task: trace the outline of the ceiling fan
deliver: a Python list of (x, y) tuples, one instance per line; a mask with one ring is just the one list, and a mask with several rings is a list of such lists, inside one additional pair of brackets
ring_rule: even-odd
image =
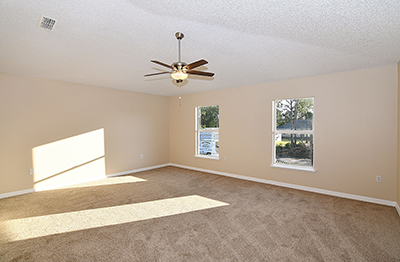
[(176, 80), (176, 83), (180, 83), (188, 77), (188, 74), (203, 76), (209, 77), (213, 77), (215, 73), (193, 70), (193, 69), (208, 63), (207, 61), (203, 59), (187, 64), (181, 61), (181, 54), (180, 41), (184, 38), (184, 34), (178, 31), (175, 35), (178, 41), (179, 54), (179, 61), (174, 63), (171, 65), (166, 64), (162, 62), (154, 60), (150, 61), (170, 69), (170, 71), (166, 71), (144, 75), (145, 77), (163, 74), (171, 74), (171, 77)]

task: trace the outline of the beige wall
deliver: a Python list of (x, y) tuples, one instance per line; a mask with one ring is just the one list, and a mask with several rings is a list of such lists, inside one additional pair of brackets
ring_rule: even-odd
[(398, 96), (398, 128), (397, 132), (398, 136), (398, 152), (397, 150), (398, 157), (397, 164), (398, 162), (397, 173), (397, 202), (400, 207), (400, 61), (397, 65), (398, 73)]
[[(176, 96), (170, 98), (91, 86), (39, 79), (0, 73), (0, 194), (34, 188), (33, 176), (28, 173), (33, 164), (32, 150), (50, 143), (104, 129), (106, 174), (110, 174), (170, 162), (178, 164), (335, 191), (383, 199), (400, 202), (400, 174), (397, 170), (397, 165), (400, 161), (400, 136), (397, 132), (397, 125), (400, 121), (400, 112), (397, 104), (400, 87), (400, 64), (378, 68), (228, 89), (182, 96), (181, 107)], [(274, 168), (270, 167), (272, 157), (271, 120), (273, 99), (304, 97), (315, 96), (315, 173)], [(194, 158), (194, 107), (220, 104), (220, 160)], [(382, 183), (375, 183), (375, 175), (382, 175)], [(227, 155), (228, 161), (222, 160)], [(140, 159), (142, 152), (145, 157)]]
[[(397, 151), (397, 70), (396, 64), (377, 68), (278, 82), (186, 95), (182, 97), (181, 107), (177, 97), (170, 97), (170, 159), (172, 163), (299, 185), (394, 201), (396, 200)], [(316, 173), (275, 168), (270, 167), (272, 160), (272, 140), (271, 136), (272, 120), (272, 99), (306, 97), (315, 96), (315, 163)], [(194, 107), (219, 104), (220, 108), (220, 160), (194, 158), (195, 147), (194, 122)], [(375, 183), (376, 175), (382, 175), (382, 183)], [(223, 160), (226, 155), (228, 160)]]
[[(29, 174), (29, 170), (32, 166), (32, 150), (46, 144), (103, 129), (104, 133), (105, 163), (106, 173), (110, 174), (139, 168), (168, 163), (169, 159), (169, 98), (125, 91), (25, 77), (0, 73), (0, 118), (1, 122), (0, 135), (0, 194), (4, 193), (33, 188), (33, 176)], [(140, 160), (140, 154), (144, 154), (144, 159)]]

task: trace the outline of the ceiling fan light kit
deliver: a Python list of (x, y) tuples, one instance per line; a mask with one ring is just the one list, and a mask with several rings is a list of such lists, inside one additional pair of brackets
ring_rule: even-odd
[(166, 64), (162, 62), (155, 60), (150, 61), (154, 63), (168, 68), (172, 70), (170, 72), (166, 71), (155, 73), (150, 74), (146, 74), (145, 77), (163, 74), (170, 74), (172, 78), (176, 80), (176, 83), (180, 83), (187, 78), (189, 74), (204, 76), (209, 77), (213, 77), (215, 73), (192, 70), (193, 69), (208, 63), (207, 61), (203, 59), (187, 64), (181, 61), (181, 46), (180, 41), (184, 38), (184, 34), (178, 31), (175, 35), (178, 41), (178, 62), (176, 62), (171, 65)]
[(188, 76), (187, 72), (186, 74), (184, 70), (178, 70), (173, 72), (172, 71), (171, 76), (172, 78), (178, 80), (183, 80), (187, 78)]

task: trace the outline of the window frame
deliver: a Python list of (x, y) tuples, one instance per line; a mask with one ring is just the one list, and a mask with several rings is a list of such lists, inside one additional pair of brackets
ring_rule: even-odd
[[(291, 169), (305, 171), (316, 172), (315, 165), (315, 97), (311, 96), (307, 97), (290, 98), (276, 99), (272, 100), (272, 122), (273, 120), (272, 127), (272, 162), (271, 167)], [(284, 133), (299, 134), (308, 135), (312, 135), (313, 141), (312, 166), (288, 165), (276, 162), (276, 135)], [(298, 130), (284, 129), (278, 130), (277, 128), (276, 107), (277, 101), (303, 99), (307, 99), (312, 97), (313, 101), (313, 111), (312, 130)]]
[(210, 132), (217, 133), (219, 137), (219, 113), (218, 116), (218, 127), (216, 128), (206, 128), (202, 129), (201, 126), (201, 116), (200, 112), (201, 108), (214, 106), (218, 106), (219, 109), (219, 105), (210, 105), (208, 106), (199, 106), (195, 107), (195, 152), (194, 157), (204, 158), (209, 159), (220, 160), (219, 156), (219, 152), (218, 150), (218, 155), (208, 155), (200, 154), (200, 133), (203, 132)]

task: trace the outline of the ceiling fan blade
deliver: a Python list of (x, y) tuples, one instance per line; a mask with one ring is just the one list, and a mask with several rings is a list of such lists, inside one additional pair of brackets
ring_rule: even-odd
[(206, 60), (202, 59), (191, 63), (187, 65), (186, 66), (186, 67), (188, 70), (204, 65), (208, 63)]
[(153, 60), (150, 61), (154, 63), (155, 63), (168, 68), (172, 69), (172, 67), (171, 66), (159, 61)]
[(148, 76), (152, 76), (157, 75), (169, 73), (168, 74), (171, 72), (159, 72), (157, 73), (153, 73), (144, 75), (145, 77)]
[(212, 77), (214, 76), (214, 73), (208, 72), (199, 71), (193, 70), (190, 70), (186, 71), (186, 73), (195, 75), (199, 75), (203, 76)]

